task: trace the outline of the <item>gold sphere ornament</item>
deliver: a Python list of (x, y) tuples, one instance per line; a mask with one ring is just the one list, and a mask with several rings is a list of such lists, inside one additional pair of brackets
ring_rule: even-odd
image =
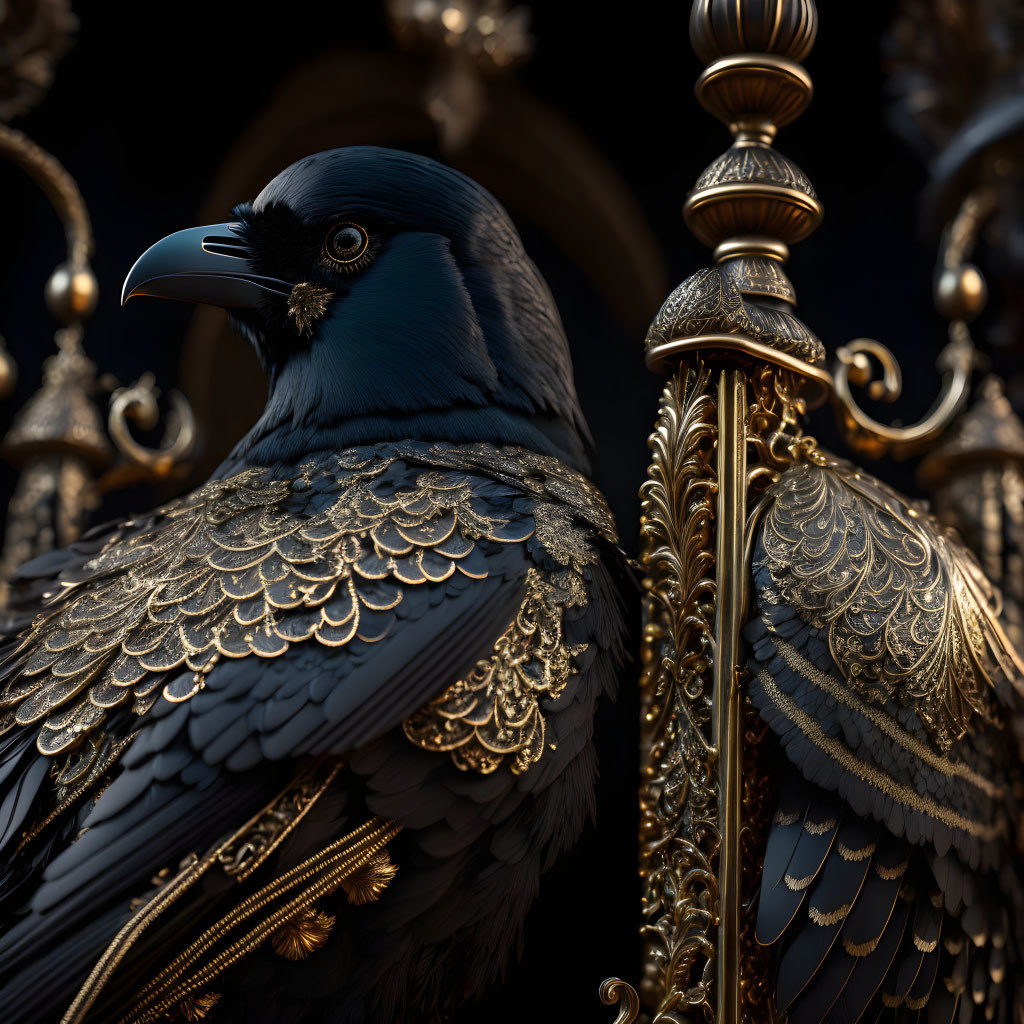
[(95, 276), (88, 266), (76, 266), (70, 263), (62, 263), (54, 271), (46, 285), (45, 296), (48, 309), (57, 320), (66, 325), (84, 320), (95, 310), (98, 300), (98, 283)]
[(779, 55), (793, 61), (801, 61), (812, 49), (817, 31), (818, 17), (814, 0), (746, 0), (741, 5), (734, 0), (695, 0), (691, 11), (690, 24), (691, 43), (699, 58), (707, 62), (738, 53), (762, 53)]
[(945, 269), (940, 273), (935, 286), (935, 303), (940, 314), (950, 320), (959, 320), (970, 321), (982, 312), (986, 304), (988, 295), (986, 282), (981, 272), (974, 264), (966, 263), (958, 267)]

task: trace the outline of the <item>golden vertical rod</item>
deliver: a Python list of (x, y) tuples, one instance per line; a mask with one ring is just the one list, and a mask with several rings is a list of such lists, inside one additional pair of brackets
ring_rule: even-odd
[(739, 670), (739, 643), (743, 612), (744, 572), (743, 546), (746, 515), (746, 374), (741, 370), (721, 370), (718, 388), (718, 414), (716, 566), (717, 613), (715, 627), (714, 694), (712, 727), (718, 755), (718, 821), (721, 840), (718, 868), (721, 916), (717, 939), (717, 1024), (741, 1024), (740, 1002), (741, 798), (741, 748)]

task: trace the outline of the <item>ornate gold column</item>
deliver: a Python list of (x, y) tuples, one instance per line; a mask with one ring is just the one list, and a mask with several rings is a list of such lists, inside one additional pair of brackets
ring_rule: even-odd
[(778, 128), (801, 114), (812, 96), (811, 80), (800, 63), (813, 45), (818, 17), (812, 0), (760, 2), (696, 0), (690, 22), (691, 41), (707, 66), (697, 81), (697, 99), (733, 133), (733, 145), (704, 171), (683, 206), (687, 226), (713, 250), (714, 265), (691, 276), (670, 295), (647, 334), (647, 365), (669, 376), (651, 446), (654, 458), (642, 494), (642, 558), (646, 570), (640, 863), (644, 886), (645, 963), (640, 998), (651, 1021), (672, 1022), (712, 1017), (721, 1024), (770, 1019), (766, 977), (746, 914), (759, 872), (765, 822), (761, 810), (772, 773), (757, 766), (759, 724), (746, 707), (740, 631), (748, 612), (749, 536), (764, 488), (807, 441), (796, 423), (808, 400), (822, 402), (831, 386), (822, 344), (795, 314), (795, 292), (784, 271), (790, 245), (808, 236), (820, 222), (823, 209), (806, 175), (772, 145)]

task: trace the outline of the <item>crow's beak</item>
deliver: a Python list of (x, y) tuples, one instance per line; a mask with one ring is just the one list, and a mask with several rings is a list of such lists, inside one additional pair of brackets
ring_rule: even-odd
[(146, 250), (133, 266), (124, 283), (122, 294), (122, 305), (134, 296), (152, 296), (232, 308), (255, 308), (265, 303), (268, 297), (287, 297), (292, 289), (291, 283), (253, 273), (243, 241), (236, 232), (237, 225), (226, 223), (186, 229), (169, 235)]

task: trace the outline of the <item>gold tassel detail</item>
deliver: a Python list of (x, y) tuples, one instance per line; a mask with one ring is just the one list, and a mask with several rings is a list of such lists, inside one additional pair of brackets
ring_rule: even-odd
[(296, 918), (281, 926), (271, 937), (271, 943), (275, 953), (291, 961), (304, 959), (324, 945), (335, 923), (336, 918), (312, 907)]
[(178, 1000), (170, 1016), (166, 1019), (177, 1022), (187, 1022), (187, 1024), (194, 1024), (206, 1018), (209, 1013), (220, 999), (220, 993), (199, 993), (185, 996)]
[(383, 849), (375, 855), (360, 868), (341, 883), (350, 904), (361, 905), (376, 901), (398, 873), (398, 868), (391, 862), (387, 850)]

